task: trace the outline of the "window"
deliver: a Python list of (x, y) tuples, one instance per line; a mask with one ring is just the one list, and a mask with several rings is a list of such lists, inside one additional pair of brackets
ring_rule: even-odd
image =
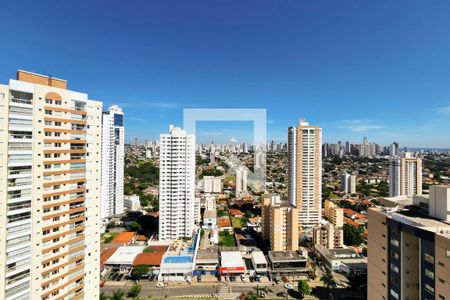
[(46, 104), (52, 104), (53, 102), (53, 100), (49, 99), (45, 99)]
[(434, 280), (434, 272), (430, 270), (426, 269), (425, 270), (425, 275), (429, 278), (433, 280)]
[(425, 261), (430, 262), (428, 263), (434, 264), (434, 257), (431, 255), (427, 253), (424, 253), (424, 257)]
[(431, 294), (434, 294), (434, 288), (427, 284), (423, 285), (425, 286), (425, 290)]
[(396, 299), (399, 299), (399, 294), (395, 292), (395, 291), (391, 289), (390, 292), (391, 296)]
[(62, 105), (62, 101), (60, 100), (55, 100), (55, 105)]
[(45, 121), (45, 125), (47, 126), (51, 126), (52, 124), (52, 122), (50, 121)]

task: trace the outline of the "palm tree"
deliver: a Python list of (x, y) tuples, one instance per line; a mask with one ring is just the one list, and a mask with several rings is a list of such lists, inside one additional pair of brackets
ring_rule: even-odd
[(258, 292), (263, 292), (267, 294), (268, 293), (268, 289), (267, 287), (263, 287), (258, 285), (253, 288), (258, 295), (260, 293)]
[(319, 279), (323, 282), (325, 286), (328, 290), (329, 294), (331, 293), (331, 289), (336, 288), (337, 286), (337, 284), (331, 272), (328, 271)]

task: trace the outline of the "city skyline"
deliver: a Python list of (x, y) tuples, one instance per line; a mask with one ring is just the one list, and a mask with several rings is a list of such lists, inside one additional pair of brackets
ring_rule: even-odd
[[(441, 138), (450, 130), (450, 103), (448, 79), (450, 43), (446, 41), (450, 28), (447, 20), (450, 4), (442, 2), (431, 6), (416, 2), (408, 2), (406, 15), (404, 3), (361, 3), (357, 6), (347, 1), (320, 3), (300, 3), (270, 5), (266, 2), (250, 3), (232, 3), (214, 6), (200, 1), (195, 6), (179, 2), (176, 9), (168, 3), (144, 3), (138, 7), (114, 4), (104, 7), (94, 3), (78, 2), (68, 7), (30, 3), (26, 11), (17, 2), (5, 3), (5, 10), (10, 12), (0, 22), (5, 27), (8, 40), (0, 49), (0, 56), (9, 58), (0, 62), (0, 77), (7, 78), (18, 68), (68, 79), (74, 90), (86, 90), (96, 99), (108, 99), (104, 105), (119, 104), (127, 114), (128, 136), (156, 140), (169, 124), (182, 126), (182, 108), (266, 108), (268, 113), (268, 140), (286, 140), (288, 126), (303, 116), (324, 129), (323, 142), (358, 141), (365, 135), (378, 143), (388, 145), (394, 140), (407, 147), (450, 148), (449, 140)], [(233, 132), (233, 128), (222, 127), (220, 132), (211, 124), (205, 127), (204, 134), (220, 133), (215, 139), (246, 138), (227, 134), (226, 130)], [(21, 13), (23, 25), (12, 28), (14, 12)], [(94, 17), (91, 12), (102, 11), (102, 18)], [(23, 51), (32, 46), (34, 51)]]

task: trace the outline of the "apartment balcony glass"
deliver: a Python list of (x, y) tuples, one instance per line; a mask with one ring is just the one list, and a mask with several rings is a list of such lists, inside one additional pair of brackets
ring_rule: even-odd
[(18, 140), (16, 139), (22, 140), (26, 140), (31, 142), (32, 138), (33, 138), (32, 133), (33, 132), (23, 131), (9, 131), (9, 138), (11, 139)]
[(33, 109), (31, 108), (23, 107), (19, 107), (11, 106), (9, 111), (10, 115), (21, 116), (31, 118), (33, 115)]

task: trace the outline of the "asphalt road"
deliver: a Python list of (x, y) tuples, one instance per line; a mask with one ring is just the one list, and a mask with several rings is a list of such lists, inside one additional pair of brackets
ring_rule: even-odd
[[(178, 285), (168, 286), (161, 288), (156, 287), (156, 283), (154, 282), (142, 281), (138, 283), (141, 285), (141, 290), (140, 297), (143, 298), (150, 296), (154, 298), (170, 298), (190, 295), (193, 298), (201, 296), (210, 295), (237, 293), (247, 292), (252, 290), (256, 284), (248, 283), (241, 283), (225, 285), (223, 284), (208, 284)], [(108, 295), (112, 295), (113, 291), (119, 288), (127, 291), (132, 286), (132, 282), (119, 282), (117, 283), (107, 283), (101, 290), (105, 292)], [(268, 296), (272, 299), (277, 298), (276, 293), (286, 291), (282, 284), (272, 286), (272, 284), (260, 284), (260, 286), (264, 286), (268, 288), (269, 292)]]

